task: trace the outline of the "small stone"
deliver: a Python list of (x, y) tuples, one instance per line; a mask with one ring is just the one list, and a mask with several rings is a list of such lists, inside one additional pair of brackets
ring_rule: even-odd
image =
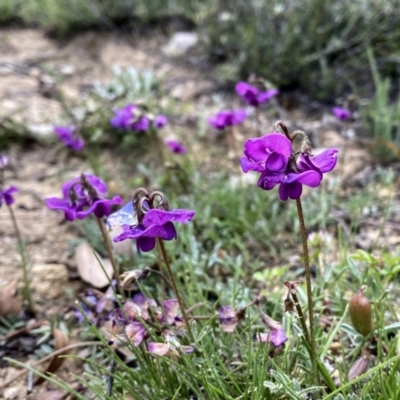
[(4, 399), (7, 400), (12, 400), (17, 398), (19, 394), (19, 388), (17, 387), (10, 387), (4, 390)]
[(175, 57), (184, 55), (187, 51), (198, 43), (199, 39), (198, 34), (191, 32), (177, 32), (171, 37), (169, 41), (161, 50), (168, 56)]
[(54, 134), (54, 126), (50, 124), (28, 124), (27, 127), (31, 134), (37, 137), (44, 137), (53, 136)]

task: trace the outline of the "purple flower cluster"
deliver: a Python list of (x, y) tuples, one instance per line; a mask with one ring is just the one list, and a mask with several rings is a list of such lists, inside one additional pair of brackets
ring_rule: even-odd
[(72, 127), (55, 126), (54, 131), (58, 137), (64, 144), (67, 147), (73, 150), (79, 151), (80, 150), (84, 147), (84, 140), (76, 136), (76, 128)]
[(213, 127), (218, 130), (222, 130), (228, 127), (241, 124), (245, 120), (247, 116), (246, 110), (242, 109), (236, 110), (225, 110), (220, 112), (215, 116), (208, 118), (208, 123)]
[(156, 244), (156, 237), (165, 240), (171, 240), (177, 238), (177, 233), (175, 228), (173, 222), (177, 222), (185, 224), (189, 223), (195, 214), (195, 211), (191, 210), (177, 209), (169, 211), (157, 209), (150, 209), (145, 213), (142, 221), (137, 226), (130, 226), (124, 225), (123, 228), (124, 231), (113, 239), (116, 243), (128, 239), (135, 239), (137, 244), (137, 248), (142, 251), (147, 252), (153, 249)]
[(185, 154), (187, 153), (187, 149), (186, 148), (183, 144), (178, 141), (172, 140), (168, 140), (170, 141), (166, 141), (165, 143), (170, 150), (175, 154)]
[(147, 331), (147, 324), (159, 327), (160, 337), (164, 342), (148, 342), (148, 352), (158, 355), (164, 355), (179, 356), (182, 352), (188, 354), (195, 349), (191, 346), (181, 346), (176, 337), (184, 334), (184, 323), (182, 318), (178, 313), (178, 301), (175, 299), (164, 300), (161, 307), (158, 307), (156, 302), (152, 299), (147, 298), (139, 293), (134, 296), (133, 299), (124, 303), (122, 309), (118, 309), (111, 313), (111, 325), (108, 330), (109, 336), (109, 343), (112, 345), (124, 345), (130, 343), (136, 347), (140, 345), (149, 335)]
[(245, 156), (241, 160), (241, 166), (244, 172), (255, 171), (261, 173), (258, 183), (259, 187), (265, 190), (270, 190), (279, 185), (279, 195), (281, 200), (285, 201), (289, 199), (299, 199), (302, 193), (302, 185), (313, 187), (318, 187), (322, 180), (324, 173), (329, 172), (336, 166), (338, 149), (328, 149), (316, 156), (312, 156), (306, 153), (298, 155), (297, 159), (293, 153), (291, 141), (285, 136), (279, 133), (272, 133), (258, 138), (253, 138), (246, 141), (244, 151)]
[(332, 112), (336, 117), (337, 118), (342, 121), (346, 121), (350, 119), (352, 115), (350, 110), (340, 107), (333, 107), (332, 110)]
[(280, 92), (276, 89), (273, 89), (262, 91), (256, 87), (249, 84), (245, 82), (240, 82), (236, 84), (235, 90), (237, 94), (248, 104), (253, 107), (257, 107), (261, 104), (268, 102), (272, 97), (276, 96)]
[[(151, 120), (149, 116), (143, 113), (141, 109), (137, 105), (133, 104), (129, 104), (119, 109), (114, 109), (114, 116), (110, 120), (110, 122), (113, 127), (125, 130), (130, 130), (140, 132), (144, 132), (148, 130), (150, 126)], [(153, 127), (158, 129), (164, 127), (168, 122), (168, 118), (164, 115), (159, 115), (154, 118), (153, 123)]]
[[(263, 321), (269, 329), (269, 333), (257, 333), (255, 337), (257, 341), (263, 342), (267, 342), (267, 341), (277, 347), (283, 345), (287, 340), (285, 332), (279, 323), (275, 321), (266, 314), (262, 313), (262, 317)], [(221, 328), (224, 332), (231, 333), (233, 332), (238, 324), (244, 317), (244, 309), (240, 309), (235, 312), (231, 306), (223, 306), (218, 311), (218, 317), (220, 324)]]
[(0, 208), (4, 202), (8, 206), (14, 203), (14, 198), (13, 194), (17, 192), (18, 192), (18, 188), (14, 186), (11, 186), (6, 189), (2, 190), (0, 190)]
[(118, 195), (110, 200), (106, 199), (107, 186), (100, 178), (94, 175), (86, 174), (82, 174), (82, 176), (66, 182), (62, 185), (62, 198), (51, 197), (46, 199), (46, 203), (47, 207), (53, 210), (59, 210), (64, 212), (66, 220), (71, 221), (78, 219), (84, 219), (93, 213), (98, 219), (110, 215), (112, 205), (121, 204), (122, 200)]

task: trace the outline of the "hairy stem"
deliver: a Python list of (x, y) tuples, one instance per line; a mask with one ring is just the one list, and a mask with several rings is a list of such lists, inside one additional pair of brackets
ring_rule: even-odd
[(120, 278), (119, 269), (114, 257), (109, 238), (107, 234), (103, 223), (101, 219), (100, 218), (96, 218), (99, 228), (101, 232), (103, 241), (106, 249), (107, 254), (112, 265), (114, 273), (114, 276), (117, 282), (117, 285), (123, 297), (125, 297)]
[(29, 265), (27, 256), (26, 252), (26, 248), (21, 236), (15, 216), (11, 204), (8, 207), (14, 229), (17, 239), (18, 245), (18, 249), (20, 253), (22, 261), (23, 277), (24, 286), (23, 293), (23, 298), (27, 301), (28, 305), (28, 310), (35, 314), (33, 301), (30, 288), (29, 275)]
[(297, 209), (300, 225), (301, 234), (303, 249), (303, 254), (306, 277), (307, 296), (308, 304), (309, 323), (310, 337), (311, 359), (314, 377), (318, 382), (317, 356), (315, 338), (314, 315), (313, 299), (312, 295), (311, 276), (311, 270), (310, 266), (307, 240), (307, 236), (302, 206), (300, 198), (296, 200)]
[(157, 241), (163, 257), (165, 263), (169, 278), (169, 280), (171, 283), (177, 299), (182, 315), (183, 318), (187, 327), (187, 328), (191, 341), (194, 342), (194, 337), (192, 333), (188, 318), (185, 310), (185, 306), (178, 290), (175, 279), (172, 272), (171, 268), (166, 251), (164, 243), (162, 239), (158, 238)]
[(292, 298), (295, 303), (295, 305), (297, 312), (299, 316), (301, 327), (302, 327), (305, 338), (308, 344), (311, 346), (310, 335), (306, 324), (305, 317), (302, 310), (301, 306), (298, 299), (297, 294), (293, 293), (291, 293)]

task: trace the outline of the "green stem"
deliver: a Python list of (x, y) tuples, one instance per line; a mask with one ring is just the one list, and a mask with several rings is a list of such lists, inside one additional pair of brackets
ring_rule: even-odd
[(308, 303), (309, 324), (310, 334), (311, 362), (314, 376), (318, 382), (317, 357), (315, 338), (314, 315), (313, 302), (311, 280), (311, 270), (310, 266), (307, 240), (307, 236), (302, 206), (300, 198), (296, 199), (296, 203), (300, 226), (301, 235), (303, 248), (303, 254), (306, 276), (307, 297)]
[(163, 257), (165, 263), (169, 278), (169, 280), (171, 283), (177, 299), (184, 320), (187, 327), (190, 338), (193, 343), (194, 341), (194, 337), (192, 333), (188, 318), (186, 313), (184, 304), (177, 287), (175, 279), (172, 272), (171, 268), (166, 251), (164, 243), (162, 239), (158, 238), (157, 241)]
[(262, 136), (261, 121), (260, 116), (260, 112), (258, 107), (256, 107), (255, 110), (256, 119), (256, 123), (257, 127), (256, 127), (258, 135), (258, 136)]
[(101, 219), (100, 218), (96, 218), (99, 228), (101, 232), (103, 241), (106, 249), (107, 254), (112, 265), (114, 273), (114, 276), (117, 282), (117, 285), (123, 297), (125, 297), (120, 278), (119, 269), (114, 257), (111, 247), (109, 238), (106, 231), (103, 223)]
[(30, 288), (29, 277), (29, 268), (25, 245), (22, 239), (17, 223), (11, 204), (8, 207), (13, 225), (14, 229), (17, 239), (19, 251), (21, 255), (22, 262), (23, 276), (24, 287), (23, 292), (23, 296), (28, 304), (28, 310), (35, 314), (33, 301)]

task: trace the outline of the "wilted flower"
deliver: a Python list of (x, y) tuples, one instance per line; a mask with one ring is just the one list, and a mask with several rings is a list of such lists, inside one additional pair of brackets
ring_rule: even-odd
[(101, 218), (107, 216), (111, 213), (111, 206), (115, 204), (121, 204), (122, 200), (118, 195), (110, 200), (106, 199), (105, 195), (107, 191), (107, 186), (100, 178), (94, 175), (86, 174), (82, 174), (82, 176), (68, 181), (62, 185), (62, 198), (51, 197), (46, 199), (46, 204), (48, 208), (55, 210), (59, 210), (64, 212), (66, 220), (71, 221), (77, 219), (83, 219), (93, 213), (97, 218)]
[(76, 151), (81, 150), (84, 146), (84, 140), (76, 136), (76, 129), (75, 127), (71, 127), (55, 126), (54, 131), (57, 135), (59, 139), (63, 142), (65, 146), (71, 149)]
[(232, 306), (223, 306), (225, 307), (221, 307), (218, 311), (218, 316), (221, 327), (224, 332), (228, 332), (229, 333), (233, 332), (235, 328), (239, 322), (239, 319), (236, 313), (233, 309)]
[(166, 116), (161, 114), (161, 115), (156, 116), (153, 122), (153, 126), (156, 128), (161, 128), (165, 126), (168, 122), (168, 120)]
[(226, 128), (231, 126), (238, 125), (246, 119), (247, 115), (246, 110), (242, 109), (236, 110), (226, 110), (219, 112), (216, 116), (208, 118), (208, 123), (216, 129), (218, 130), (222, 130)]
[(332, 112), (339, 120), (344, 121), (346, 121), (351, 118), (351, 111), (345, 108), (338, 107), (334, 107), (332, 108)]
[(194, 347), (190, 346), (182, 346), (174, 335), (166, 334), (166, 343), (154, 342), (148, 342), (148, 351), (153, 354), (161, 356), (170, 356), (177, 357), (181, 356), (181, 353), (188, 354), (192, 353), (194, 351)]
[(134, 296), (132, 300), (126, 302), (123, 306), (123, 313), (129, 321), (133, 320), (138, 317), (140, 320), (147, 321), (150, 319), (149, 308), (155, 309), (157, 306), (156, 302), (152, 299), (146, 298), (143, 294), (139, 293)]
[(18, 188), (14, 186), (11, 186), (4, 190), (0, 190), (0, 208), (4, 202), (6, 205), (10, 205), (14, 203), (14, 198), (13, 194), (17, 192), (18, 192)]
[(288, 340), (286, 336), (285, 332), (281, 325), (266, 314), (262, 313), (262, 317), (263, 321), (269, 329), (269, 334), (261, 333), (257, 333), (256, 340), (263, 342), (267, 341), (272, 344), (276, 347), (278, 347), (282, 345)]
[(187, 152), (187, 150), (185, 146), (179, 142), (174, 140), (170, 140), (165, 142), (168, 147), (173, 153), (178, 154), (186, 154)]
[(314, 157), (307, 154), (300, 154), (297, 158), (293, 152), (291, 142), (287, 137), (279, 133), (272, 133), (261, 137), (249, 139), (245, 143), (244, 156), (241, 160), (241, 165), (244, 172), (253, 171), (261, 173), (258, 183), (259, 187), (265, 190), (270, 190), (279, 184), (279, 197), (285, 202), (288, 198), (297, 199), (301, 196), (302, 190), (302, 185), (313, 187), (318, 187), (322, 181), (323, 173), (329, 172), (335, 167), (337, 160), (336, 156), (338, 151), (335, 149), (328, 149)]
[(235, 89), (237, 94), (250, 105), (257, 108), (260, 104), (265, 103), (280, 92), (276, 89), (272, 89), (264, 91), (260, 91), (260, 89), (245, 82), (240, 82), (236, 84)]
[(133, 104), (129, 104), (122, 108), (114, 110), (115, 116), (109, 121), (113, 127), (127, 130), (140, 131), (146, 131), (149, 127), (149, 118), (143, 115), (140, 108)]
[(124, 232), (113, 239), (116, 243), (117, 242), (129, 239), (136, 239), (137, 249), (146, 252), (152, 250), (155, 246), (156, 242), (156, 238), (160, 238), (164, 240), (171, 240), (176, 238), (177, 234), (173, 222), (177, 222), (185, 224), (189, 223), (195, 214), (195, 211), (182, 209), (178, 209), (169, 211), (157, 209), (151, 209), (145, 213), (142, 222), (135, 227), (123, 226)]
[(164, 310), (165, 316), (163, 315), (161, 319), (161, 322), (167, 322), (168, 324), (178, 328), (177, 334), (178, 333), (182, 333), (179, 329), (183, 328), (185, 325), (183, 318), (179, 315), (177, 313), (179, 306), (177, 299), (170, 299), (162, 302), (162, 305)]
[(370, 361), (369, 355), (365, 352), (363, 352), (362, 356), (357, 359), (356, 360), (351, 367), (348, 373), (348, 380), (350, 381), (354, 379), (368, 371), (369, 367)]
[(114, 345), (119, 346), (126, 345), (129, 343), (133, 344), (135, 347), (139, 346), (142, 342), (147, 336), (147, 332), (145, 327), (142, 323), (135, 321), (131, 321), (124, 326), (113, 324), (111, 328), (106, 331), (106, 336), (108, 340), (109, 345)]

